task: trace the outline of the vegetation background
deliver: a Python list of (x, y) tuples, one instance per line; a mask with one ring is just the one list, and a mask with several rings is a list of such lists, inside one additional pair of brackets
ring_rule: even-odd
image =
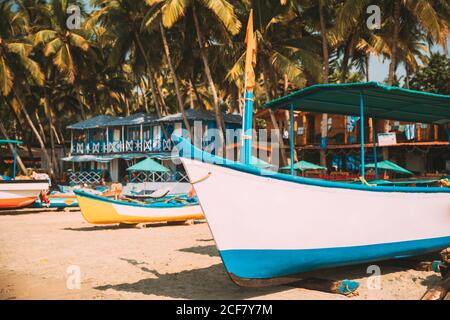
[[(223, 123), (221, 112), (243, 112), (243, 77), (245, 28), (250, 9), (254, 9), (254, 28), (258, 42), (256, 74), (255, 103), (256, 110), (265, 102), (297, 89), (317, 83), (335, 83), (370, 81), (370, 65), (375, 57), (380, 57), (390, 64), (385, 80), (387, 84), (450, 95), (450, 62), (448, 55), (450, 4), (447, 0), (205, 0), (0, 0), (0, 136), (23, 140), (29, 151), (33, 145), (41, 148), (53, 175), (59, 172), (55, 149), (58, 145), (64, 148), (69, 133), (64, 130), (66, 125), (99, 114), (125, 116), (138, 111), (154, 112), (159, 115), (182, 112), (187, 108), (200, 108), (214, 111), (219, 124)], [(366, 24), (369, 15), (366, 11), (369, 5), (378, 5), (382, 11), (380, 29), (370, 30)], [(68, 28), (68, 19), (74, 15), (71, 6), (79, 9), (81, 19), (79, 28)], [(400, 65), (406, 72), (401, 78), (396, 74)], [(437, 46), (441, 47), (442, 54), (430, 52)]]

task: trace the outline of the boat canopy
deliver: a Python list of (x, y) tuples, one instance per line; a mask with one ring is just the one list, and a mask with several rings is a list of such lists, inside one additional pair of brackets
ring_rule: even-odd
[(253, 166), (263, 169), (273, 168), (272, 167), (274, 166), (261, 159), (254, 156), (251, 156), (250, 164)]
[[(390, 171), (402, 174), (409, 175), (413, 175), (413, 172), (410, 171), (400, 166), (395, 163), (388, 160), (383, 160), (385, 161), (378, 162), (377, 165), (378, 170)], [(365, 168), (375, 168), (375, 164), (374, 163), (370, 163), (365, 165)]]
[(144, 160), (139, 162), (132, 166), (127, 169), (129, 171), (152, 172), (170, 172), (170, 169), (153, 160), (149, 158), (147, 158)]
[(360, 116), (360, 107), (361, 99), (364, 99), (364, 115), (379, 119), (387, 119), (412, 122), (443, 124), (450, 122), (450, 96), (424, 92), (384, 85), (377, 82), (365, 82), (361, 83), (335, 84), (318, 84), (302, 89), (280, 98), (271, 101), (265, 104), (265, 108), (278, 109), (293, 109), (301, 111), (316, 112)]
[[(295, 170), (305, 171), (312, 170), (327, 170), (327, 168), (322, 166), (317, 165), (313, 163), (307, 161), (301, 160), (294, 164), (294, 166), (293, 166)], [(291, 168), (290, 166), (286, 166), (279, 169), (285, 170), (289, 170)]]

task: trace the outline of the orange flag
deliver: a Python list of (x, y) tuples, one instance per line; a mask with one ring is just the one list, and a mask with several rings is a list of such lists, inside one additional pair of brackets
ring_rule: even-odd
[(245, 63), (245, 82), (247, 91), (253, 91), (255, 84), (255, 74), (253, 69), (256, 65), (256, 51), (257, 47), (256, 38), (253, 31), (253, 10), (251, 9), (247, 26), (245, 42), (247, 46), (246, 52)]

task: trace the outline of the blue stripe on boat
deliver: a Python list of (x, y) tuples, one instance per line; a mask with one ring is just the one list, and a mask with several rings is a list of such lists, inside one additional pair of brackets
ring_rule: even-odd
[(253, 249), (231, 250), (224, 250), (220, 251), (221, 256), (227, 271), (240, 278), (263, 279), (290, 275), (314, 270), (353, 264), (377, 261), (423, 254), (445, 248), (450, 246), (450, 237), (441, 237), (437, 238), (381, 244), (358, 246), (316, 249), (280, 250), (275, 249), (259, 250)]
[[(78, 196), (104, 202), (121, 205), (132, 206), (136, 207), (159, 208), (174, 208), (198, 205), (198, 200), (196, 197), (191, 200), (187, 199), (187, 203), (160, 202), (156, 202), (143, 204), (137, 203), (118, 200), (114, 200), (114, 199), (98, 195), (93, 194), (79, 190), (72, 190)], [(155, 200), (163, 200), (167, 198), (159, 198)], [(180, 194), (176, 195), (175, 194), (172, 196), (181, 196)]]
[(418, 187), (396, 186), (367, 186), (363, 184), (359, 185), (355, 184), (308, 178), (279, 173), (245, 164), (233, 161), (228, 159), (213, 155), (197, 148), (184, 138), (172, 134), (171, 139), (177, 145), (173, 146), (179, 150), (180, 157), (188, 158), (213, 164), (262, 177), (269, 178), (301, 184), (320, 187), (335, 188), (354, 190), (376, 192), (394, 192), (417, 193), (450, 193), (450, 188), (446, 187)]

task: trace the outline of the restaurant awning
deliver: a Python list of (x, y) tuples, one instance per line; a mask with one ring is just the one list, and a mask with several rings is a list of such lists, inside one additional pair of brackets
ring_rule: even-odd
[(250, 164), (253, 166), (263, 169), (267, 169), (273, 167), (272, 165), (267, 162), (260, 159), (254, 156), (251, 156)]
[[(413, 175), (413, 172), (410, 171), (388, 160), (383, 160), (385, 161), (378, 162), (377, 165), (378, 170), (391, 171), (407, 175)], [(374, 169), (375, 168), (375, 164), (373, 163), (369, 163), (371, 164), (366, 164), (365, 167), (366, 169), (370, 168)]]
[[(309, 161), (303, 161), (303, 160), (294, 164), (294, 169), (297, 170), (303, 171), (314, 170), (327, 170), (327, 168), (322, 166), (317, 165), (313, 163), (307, 162)], [(285, 170), (289, 170), (290, 168), (290, 166), (286, 166), (279, 169)]]
[(302, 89), (280, 98), (267, 102), (264, 107), (274, 109), (289, 109), (293, 106), (294, 110), (360, 116), (360, 100), (362, 94), (364, 105), (364, 115), (375, 118), (397, 120), (409, 122), (432, 123), (441, 124), (450, 122), (450, 96), (423, 92), (396, 87), (383, 85), (376, 82), (368, 82), (364, 83), (334, 84), (318, 84)]
[(153, 172), (170, 172), (170, 169), (169, 169), (157, 162), (149, 158), (147, 158), (144, 160), (139, 162), (132, 166), (126, 169), (129, 171)]

